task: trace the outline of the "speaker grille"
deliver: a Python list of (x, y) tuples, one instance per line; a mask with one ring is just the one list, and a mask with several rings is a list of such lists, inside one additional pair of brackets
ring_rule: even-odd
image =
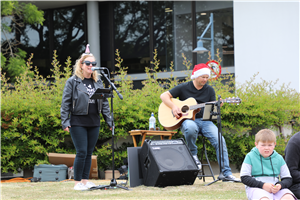
[(188, 162), (184, 156), (186, 156), (182, 154), (184, 153), (182, 149), (182, 147), (175, 146), (163, 146), (158, 149), (159, 148), (152, 148), (154, 154), (158, 164), (166, 170), (182, 170), (186, 169), (186, 166)]

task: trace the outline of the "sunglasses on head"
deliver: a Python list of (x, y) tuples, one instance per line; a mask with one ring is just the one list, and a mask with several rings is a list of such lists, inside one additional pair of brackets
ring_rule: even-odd
[(84, 63), (88, 66), (90, 66), (91, 63), (93, 65), (91, 66), (96, 66), (97, 64), (97, 62), (83, 61), (82, 64)]

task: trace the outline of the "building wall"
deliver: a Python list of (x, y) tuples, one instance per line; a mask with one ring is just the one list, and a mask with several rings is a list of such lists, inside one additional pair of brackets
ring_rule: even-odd
[(251, 79), (253, 75), (259, 72), (255, 81), (256, 83), (261, 81), (261, 79), (268, 81), (276, 81), (278, 78), (278, 82), (275, 86), (277, 90), (283, 84), (290, 84), (290, 88), (292, 88), (299, 92), (300, 88), (299, 43), (299, 15), (300, 5), (299, 1), (294, 0), (286, 2), (273, 0), (261, 2), (255, 1), (234, 1), (234, 17), (235, 63), (235, 73), (237, 84), (242, 84)]

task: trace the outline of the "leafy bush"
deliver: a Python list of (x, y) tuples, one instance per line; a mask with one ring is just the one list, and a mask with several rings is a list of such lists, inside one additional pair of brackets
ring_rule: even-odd
[[(59, 146), (64, 140), (66, 133), (61, 129), (60, 110), (60, 105), (63, 88), (67, 77), (71, 76), (70, 65), (70, 60), (67, 61), (64, 73), (59, 72), (59, 66), (57, 61), (54, 56), (53, 67), (53, 74), (52, 78), (56, 80), (53, 83), (47, 82), (45, 78), (41, 77), (36, 69), (34, 70), (35, 76), (31, 78), (32, 71), (31, 61), (32, 55), (29, 59), (24, 70), (20, 77), (17, 77), (14, 86), (15, 90), (8, 90), (11, 86), (5, 76), (5, 74), (2, 75), (1, 100), (1, 148), (1, 171), (4, 172), (11, 170), (15, 172), (20, 168), (33, 168), (34, 164), (47, 163), (47, 152), (59, 152)], [(64, 75), (66, 78), (59, 78)]]
[[(38, 71), (31, 68), (31, 56), (28, 61), (23, 73), (20, 77), (16, 77), (15, 90), (7, 90), (10, 86), (4, 74), (2, 74), (1, 101), (1, 138), (2, 144), (1, 159), (2, 163), (1, 168), (2, 172), (12, 171), (16, 172), (19, 168), (24, 169), (32, 169), (35, 164), (48, 163), (47, 153), (53, 152), (58, 153), (75, 153), (74, 145), (67, 142), (70, 137), (69, 133), (61, 129), (60, 111), (61, 99), (65, 82), (71, 75), (70, 57), (66, 62), (63, 73), (59, 70), (61, 66), (56, 59), (56, 53), (54, 53), (52, 76), (53, 82), (47, 82), (45, 78), (39, 76)], [(229, 97), (234, 93), (242, 99), (242, 103), (237, 106), (224, 105), (221, 110), (222, 114), (222, 129), (228, 148), (230, 161), (238, 166), (242, 163), (244, 157), (254, 145), (252, 133), (256, 127), (280, 126), (293, 120), (294, 131), (300, 128), (299, 94), (285, 85), (279, 90), (275, 90), (272, 82), (263, 81), (259, 84), (253, 84), (253, 79), (244, 85), (235, 87), (234, 78), (230, 74), (215, 80), (209, 82), (223, 99)], [(122, 66), (123, 59), (117, 49), (116, 54), (116, 66), (117, 72), (114, 79), (114, 83), (123, 96), (123, 101), (115, 95), (113, 99), (113, 114), (115, 122), (114, 142), (116, 143), (122, 138), (130, 137), (128, 131), (135, 129), (148, 129), (148, 120), (152, 111), (157, 117), (158, 107), (161, 102), (160, 94), (181, 82), (174, 76), (173, 63), (170, 64), (170, 78), (164, 79), (158, 77), (159, 61), (155, 50), (154, 59), (151, 63), (153, 68), (146, 68), (147, 79), (143, 81), (144, 87), (133, 91), (133, 81), (127, 74), (127, 67)], [(94, 154), (98, 156), (98, 167), (104, 170), (112, 167), (112, 151), (110, 141), (112, 134), (101, 116), (101, 126)], [(123, 161), (127, 156), (127, 147), (134, 144), (123, 144), (114, 148), (115, 169), (123, 165)], [(208, 144), (208, 151), (210, 160), (216, 160), (215, 149)], [(280, 140), (278, 147), (282, 154), (286, 140)], [(187, 69), (191, 68), (191, 64), (182, 54)], [(179, 131), (173, 138), (183, 138), (183, 134)], [(187, 70), (187, 77), (184, 81), (190, 81), (190, 75)], [(200, 139), (196, 145), (201, 146)], [(163, 130), (158, 121), (157, 125)]]

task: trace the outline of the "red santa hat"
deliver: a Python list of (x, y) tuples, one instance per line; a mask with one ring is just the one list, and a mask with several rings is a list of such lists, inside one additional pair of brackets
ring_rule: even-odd
[(195, 65), (195, 66), (192, 73), (191, 78), (192, 79), (194, 79), (200, 76), (204, 75), (208, 75), (210, 77), (211, 70), (210, 69), (206, 64), (203, 63), (199, 64)]

